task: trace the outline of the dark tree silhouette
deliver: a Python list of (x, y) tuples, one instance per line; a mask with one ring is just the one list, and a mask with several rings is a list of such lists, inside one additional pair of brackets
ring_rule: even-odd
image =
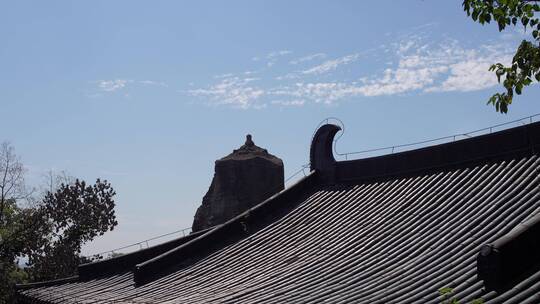
[[(80, 262), (89, 261), (80, 255), (82, 245), (114, 228), (117, 224), (114, 210), (115, 204), (114, 200), (115, 192), (110, 183), (97, 179), (94, 184), (88, 184), (83, 180), (66, 178), (66, 174), (55, 179), (62, 183), (50, 183), (41, 197), (34, 197), (31, 191), (27, 191), (24, 182), (24, 167), (16, 155), (12, 146), (4, 142), (0, 147), (0, 304), (13, 302), (13, 284), (34, 281), (54, 279), (74, 275)], [(20, 267), (19, 262), (23, 258), (27, 267)], [(31, 203), (21, 204), (22, 199), (28, 199)]]

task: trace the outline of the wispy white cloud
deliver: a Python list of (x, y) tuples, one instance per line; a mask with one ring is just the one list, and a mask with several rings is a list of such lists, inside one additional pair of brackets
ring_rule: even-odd
[[(273, 105), (283, 107), (301, 106), (311, 103), (315, 103), (332, 105), (361, 98), (388, 95), (413, 94), (430, 94), (436, 92), (465, 92), (484, 89), (497, 85), (497, 80), (494, 74), (488, 70), (490, 65), (497, 62), (509, 63), (514, 46), (505, 37), (493, 42), (468, 44), (460, 40), (447, 38), (436, 40), (427, 32), (432, 25), (426, 25), (418, 31), (392, 36), (398, 37), (397, 41), (359, 52), (352, 52), (348, 55), (324, 61), (327, 55), (323, 53), (315, 53), (289, 60), (287, 66), (280, 66), (271, 70), (281, 73), (276, 75), (268, 69), (263, 69), (258, 72), (257, 85), (245, 74), (224, 74), (222, 78), (217, 78), (215, 83), (208, 86), (188, 91), (190, 95), (205, 98), (212, 104), (224, 104), (244, 109), (251, 108), (262, 108)], [(275, 65), (277, 58), (291, 54), (291, 51), (276, 51), (256, 58), (266, 61), (267, 66)], [(330, 73), (346, 66), (350, 66), (345, 73)], [(321, 60), (321, 64), (313, 65), (315, 60)], [(296, 68), (300, 63), (304, 68), (300, 69)], [(312, 64), (310, 68), (305, 68), (305, 64)]]
[(291, 54), (292, 52), (288, 50), (280, 50), (282, 51), (277, 51), (269, 53), (266, 57), (268, 61), (267, 61), (266, 65), (267, 67), (271, 67), (275, 65), (278, 60), (278, 58), (283, 56)]
[(274, 51), (267, 54), (266, 57), (267, 59), (271, 59), (277, 57), (291, 54), (293, 52), (289, 50), (280, 50), (278, 51)]
[(120, 79), (117, 79), (113, 80), (101, 80), (97, 82), (98, 84), (99, 89), (106, 92), (112, 92), (125, 88), (128, 83), (132, 82), (132, 80)]
[(498, 84), (496, 77), (493, 72), (489, 71), (489, 67), (494, 63), (499, 62), (506, 65), (510, 64), (512, 58), (512, 54), (503, 50), (478, 52), (474, 50), (469, 50), (462, 60), (454, 62), (448, 65), (449, 73), (442, 82), (434, 86), (425, 89), (426, 92), (440, 92), (459, 91), (464, 92), (480, 90), (494, 86)]
[(202, 88), (190, 90), (186, 92), (192, 96), (199, 97), (206, 97), (210, 99), (210, 104), (219, 105), (228, 105), (242, 109), (255, 108), (261, 108), (263, 105), (257, 101), (265, 94), (264, 90), (255, 86), (251, 85), (251, 83), (259, 79), (256, 78), (242, 78), (235, 76), (232, 77), (224, 78), (219, 82), (206, 88)]
[(398, 58), (397, 66), (385, 70), (382, 74), (363, 79), (363, 88), (365, 96), (392, 95), (416, 90), (422, 92), (451, 91), (466, 91), (481, 90), (498, 84), (496, 78), (488, 69), (490, 65), (496, 62), (508, 62), (510, 58), (510, 50), (500, 43), (486, 44), (478, 47), (468, 48), (461, 45), (459, 41), (449, 39), (438, 44), (424, 44), (417, 36), (412, 39), (398, 43), (395, 50), (395, 54)]
[(305, 104), (305, 100), (301, 99), (295, 99), (291, 100), (273, 100), (272, 99), (271, 104), (275, 105), (288, 106), (302, 106)]
[(318, 59), (322, 59), (326, 57), (326, 54), (324, 53), (317, 53), (313, 54), (305, 56), (289, 61), (290, 64), (295, 65), (307, 62)]
[(340, 66), (343, 65), (349, 64), (359, 59), (359, 54), (353, 54), (331, 60), (326, 61), (319, 65), (313, 67), (306, 70), (302, 71), (303, 74), (320, 74), (335, 70), (336, 69)]
[[(494, 86), (498, 84), (497, 80), (493, 73), (487, 70), (493, 62), (482, 58), (477, 58), (461, 62), (450, 65), (450, 74), (443, 82), (438, 85), (424, 89), (427, 92), (432, 92), (443, 91), (447, 92), (452, 91), (459, 91), (464, 92), (480, 90)], [(510, 62), (510, 57), (505, 58), (501, 58), (503, 62)]]
[(143, 85), (151, 86), (155, 86), (168, 87), (168, 85), (164, 82), (155, 81), (151, 80), (142, 80), (137, 82)]
[(266, 60), (266, 67), (270, 67), (274, 66), (280, 57), (292, 54), (293, 52), (289, 50), (277, 50), (279, 51), (274, 51), (270, 52), (263, 56), (256, 56), (251, 58), (252, 61), (257, 61)]
[(130, 85), (156, 86), (163, 87), (169, 87), (165, 82), (156, 81), (152, 80), (142, 80), (120, 79), (114, 79), (112, 80), (101, 80), (93, 82), (97, 84), (98, 90), (104, 92), (114, 92), (125, 89)]
[[(418, 41), (404, 41), (395, 45), (392, 52), (397, 59), (393, 67), (387, 68), (379, 74), (375, 74), (368, 77), (362, 77), (355, 81), (307, 82), (298, 82), (293, 85), (286, 85), (268, 91), (268, 95), (275, 95), (292, 100), (311, 101), (317, 103), (332, 104), (348, 98), (363, 96), (365, 97), (401, 94), (415, 91), (425, 93), (440, 91), (465, 91), (480, 90), (496, 85), (497, 81), (493, 73), (488, 71), (489, 66), (494, 62), (508, 62), (510, 56), (507, 49), (499, 45), (486, 45), (476, 48), (464, 48), (458, 41), (451, 40), (438, 44), (423, 44)], [(325, 71), (329, 67), (334, 67), (336, 62), (331, 60), (332, 64), (316, 69)], [(346, 59), (338, 62), (348, 62)]]
[[(358, 88), (351, 84), (339, 82), (329, 82), (307, 83), (300, 82), (290, 86), (286, 86), (270, 91), (269, 94), (272, 95), (284, 97), (291, 97), (291, 100), (296, 101), (294, 105), (298, 105), (302, 100), (302, 105), (307, 101), (312, 101), (318, 103), (331, 104), (344, 97), (357, 95), (360, 93)], [(283, 101), (282, 104), (286, 104)]]
[(223, 78), (229, 78), (235, 75), (231, 73), (226, 73), (224, 74), (214, 75), (214, 78), (220, 79)]
[(359, 87), (364, 96), (394, 95), (415, 90), (420, 90), (433, 83), (438, 75), (448, 70), (448, 68), (443, 66), (436, 67), (430, 67), (414, 69), (402, 68), (394, 69), (386, 69), (383, 74), (382, 77), (365, 81), (365, 83)]
[(290, 72), (284, 75), (277, 76), (273, 79), (280, 81), (287, 80), (297, 79), (302, 77), (301, 73), (297, 72)]

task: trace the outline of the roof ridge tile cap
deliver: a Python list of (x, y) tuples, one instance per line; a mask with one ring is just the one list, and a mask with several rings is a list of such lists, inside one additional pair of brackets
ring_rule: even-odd
[(333, 155), (333, 144), (334, 138), (337, 133), (342, 128), (333, 124), (325, 124), (318, 129), (313, 137), (310, 149), (310, 168), (313, 172), (315, 170), (326, 171), (333, 168), (335, 165), (336, 161)]
[(495, 290), (502, 293), (523, 279), (523, 278), (540, 269), (540, 262), (537, 260), (540, 253), (540, 212), (520, 224), (504, 235), (491, 243), (483, 245), (480, 249), (477, 255), (477, 267), (478, 277), (483, 280), (487, 290)]

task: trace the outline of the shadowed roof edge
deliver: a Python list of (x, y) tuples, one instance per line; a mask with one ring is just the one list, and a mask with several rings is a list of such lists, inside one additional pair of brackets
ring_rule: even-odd
[(73, 282), (75, 282), (79, 280), (79, 276), (73, 276), (71, 277), (64, 278), (53, 280), (52, 280), (37, 282), (22, 284), (16, 284), (15, 286), (16, 290), (23, 290), (33, 288), (44, 287), (58, 285)]
[[(325, 174), (333, 174), (333, 176), (322, 176), (321, 180), (333, 181), (339, 183), (355, 182), (382, 177), (393, 177), (441, 168), (450, 168), (479, 162), (492, 161), (504, 158), (528, 155), (535, 152), (540, 144), (540, 121), (522, 126), (484, 135), (474, 137), (453, 142), (436, 145), (414, 150), (362, 159), (335, 162), (335, 170), (324, 170)], [(332, 141), (326, 144), (331, 145)]]

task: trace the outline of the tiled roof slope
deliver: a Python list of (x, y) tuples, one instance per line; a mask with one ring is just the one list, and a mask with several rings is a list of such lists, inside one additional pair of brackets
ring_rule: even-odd
[[(540, 140), (540, 124), (532, 124), (481, 137), (382, 157), (337, 163), (332, 156), (332, 139), (339, 128), (329, 125), (323, 126), (316, 134), (311, 150), (312, 173), (294, 186), (285, 190), (242, 215), (134, 268), (120, 267), (113, 273), (101, 274), (97, 271), (86, 277), (19, 290), (22, 303), (335, 303), (440, 303), (438, 288), (454, 287), (456, 297), (463, 303), (481, 297), (487, 303), (540, 303), (540, 269), (537, 254), (539, 238), (537, 233), (540, 208), (540, 159), (537, 151)], [(484, 272), (495, 277), (497, 284), (486, 288)], [(482, 267), (477, 269), (477, 257)], [(526, 269), (512, 266), (527, 265)]]

